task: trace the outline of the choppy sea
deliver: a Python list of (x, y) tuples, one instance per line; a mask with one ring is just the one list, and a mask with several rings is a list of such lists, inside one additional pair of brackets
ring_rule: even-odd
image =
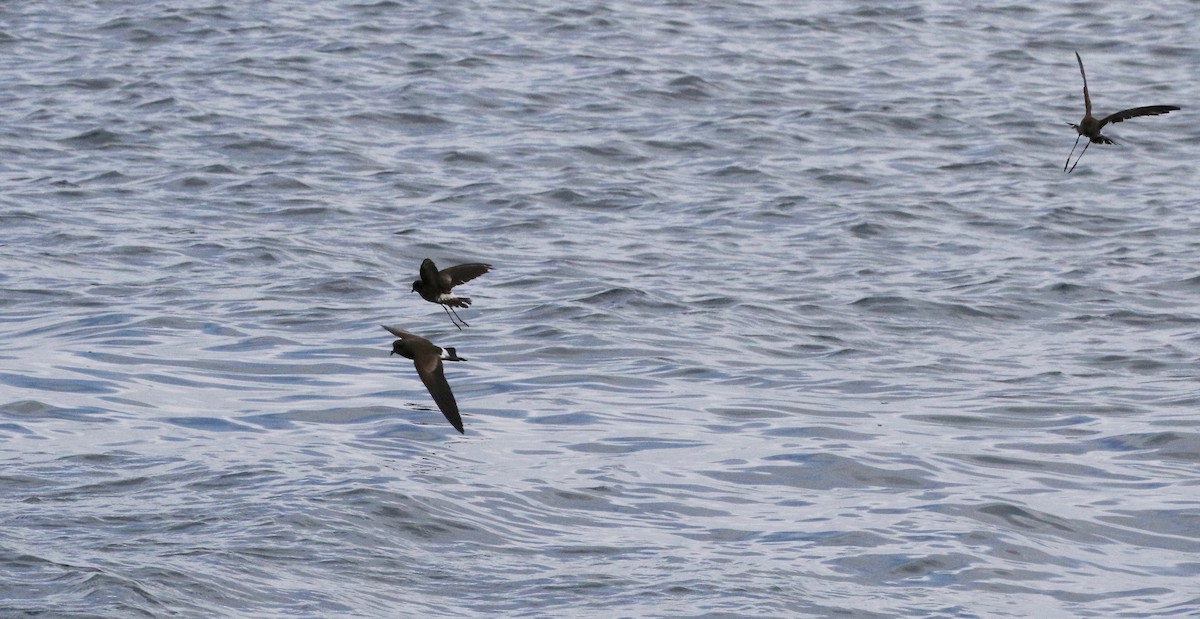
[[(1200, 132), (1200, 12), (1194, 2), (707, 2), (151, 1), (0, 2), (0, 617), (91, 617), (1200, 617)], [(444, 368), (467, 425), (463, 436), (448, 425), (382, 323), (413, 331), (469, 359)], [(422, 258), (442, 265), (487, 261), (495, 270), (455, 290), (474, 299), (462, 331), (410, 290)], [(1140, 105), (1178, 104), (1182, 111), (1106, 127), (1116, 144), (1089, 149), (1072, 175), (1061, 170), (1084, 110), (1075, 51), (1083, 58), (1097, 115)]]

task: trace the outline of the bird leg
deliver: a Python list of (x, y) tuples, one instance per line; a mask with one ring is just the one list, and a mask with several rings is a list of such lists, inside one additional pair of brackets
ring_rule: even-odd
[[(1076, 159), (1075, 165), (1072, 165), (1068, 173), (1072, 172), (1079, 162), (1085, 152), (1090, 145), (1091, 141), (1089, 139), (1089, 142), (1085, 143), (1085, 148), (1081, 152), (1080, 157)], [(1078, 142), (1078, 137), (1077, 140)]]
[[(456, 315), (457, 317), (456, 311), (453, 316), (451, 315), (452, 309), (445, 305), (441, 305), (451, 319), (453, 324), (460, 330), (462, 330), (462, 328), (455, 319)], [(465, 325), (465, 321), (462, 323)]]
[[(458, 316), (456, 310), (455, 311), (453, 307), (450, 307), (450, 310), (453, 314), (458, 320), (460, 322), (465, 326), (470, 326), (465, 321)], [(461, 331), (461, 326), (460, 329)]]
[(1074, 151), (1077, 146), (1079, 140), (1082, 135), (1078, 135), (1075, 143), (1073, 146), (1072, 150), (1064, 164), (1063, 172), (1067, 172), (1067, 167), (1070, 162), (1070, 159)]

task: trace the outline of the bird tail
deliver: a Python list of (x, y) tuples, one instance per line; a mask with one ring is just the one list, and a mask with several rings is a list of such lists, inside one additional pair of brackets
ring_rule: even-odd
[(1106, 144), (1116, 144), (1114, 141), (1107, 137), (1102, 135), (1098, 135), (1090, 138), (1091, 143)]
[(444, 295), (440, 301), (443, 304), (452, 307), (456, 307), (467, 308), (471, 305), (472, 301), (470, 297), (463, 297)]

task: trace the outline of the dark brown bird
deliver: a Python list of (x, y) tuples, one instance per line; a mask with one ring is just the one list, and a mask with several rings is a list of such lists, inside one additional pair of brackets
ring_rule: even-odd
[(400, 339), (394, 341), (391, 354), (398, 354), (413, 361), (419, 376), (446, 419), (461, 433), (465, 433), (464, 428), (455, 399), (448, 383), (444, 376), (442, 360), (467, 361), (457, 355), (454, 347), (442, 348), (425, 339), (409, 332), (384, 325), (385, 329)]
[[(1083, 64), (1077, 51), (1076, 55), (1083, 81), (1083, 92), (1085, 107), (1085, 115), (1079, 124), (1067, 123), (1077, 130), (1078, 136), (1064, 166), (1064, 171), (1070, 173), (1075, 167), (1091, 143), (1115, 144), (1114, 141), (1100, 133), (1104, 126), (1111, 123), (1117, 123), (1132, 118), (1165, 114), (1172, 111), (1181, 110), (1179, 106), (1165, 105), (1146, 106), (1128, 109), (1117, 112), (1098, 120), (1092, 115), (1092, 106), (1089, 95)], [(1067, 166), (1078, 143), (1080, 137), (1088, 137), (1089, 141), (1074, 164), (1068, 171)]]
[(452, 288), (477, 277), (491, 270), (491, 264), (471, 263), (453, 266), (439, 271), (433, 261), (427, 258), (422, 263), (420, 269), (420, 279), (413, 281), (412, 291), (420, 294), (422, 298), (430, 302), (442, 305), (457, 328), (462, 329), (458, 322), (470, 326), (457, 315), (453, 308), (457, 307), (468, 308), (472, 300), (468, 297), (459, 297), (451, 292)]

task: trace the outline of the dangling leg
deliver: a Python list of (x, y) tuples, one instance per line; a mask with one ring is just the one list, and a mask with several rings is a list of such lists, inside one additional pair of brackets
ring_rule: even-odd
[(448, 317), (451, 317), (452, 323), (460, 330), (462, 330), (462, 327), (458, 325), (457, 321), (455, 319), (451, 314), (451, 310), (446, 305), (442, 305), (443, 309), (447, 312)]
[[(468, 326), (470, 325), (465, 322), (465, 321), (458, 316), (455, 310), (451, 306), (450, 310), (458, 319), (463, 325)], [(461, 326), (460, 329), (461, 331)]]
[(1065, 162), (1063, 171), (1067, 173), (1067, 167), (1070, 162), (1070, 159), (1074, 151), (1077, 146), (1079, 140), (1082, 135), (1078, 136), (1070, 154)]
[(1091, 142), (1090, 143), (1090, 139), (1089, 142), (1085, 144), (1085, 148), (1081, 152), (1080, 157), (1076, 159), (1075, 165), (1072, 165), (1068, 173), (1072, 172), (1079, 162), (1083, 155), (1086, 151)]

